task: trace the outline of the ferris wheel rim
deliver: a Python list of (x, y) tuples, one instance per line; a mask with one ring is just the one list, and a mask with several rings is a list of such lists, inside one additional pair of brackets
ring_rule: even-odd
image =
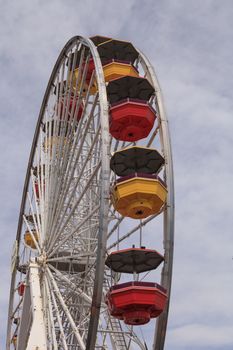
[(139, 49), (138, 51), (143, 61), (147, 68), (149, 74), (148, 78), (152, 83), (156, 91), (156, 95), (158, 103), (158, 107), (161, 121), (162, 137), (161, 141), (166, 161), (165, 160), (166, 178), (166, 182), (168, 190), (167, 204), (164, 213), (164, 229), (165, 251), (165, 257), (167, 261), (166, 268), (163, 269), (161, 280), (162, 284), (166, 287), (168, 294), (168, 300), (166, 308), (163, 313), (158, 319), (156, 323), (156, 327), (154, 337), (153, 349), (163, 349), (165, 341), (166, 330), (167, 326), (170, 301), (172, 277), (173, 265), (174, 237), (174, 222), (175, 210), (174, 187), (174, 179), (173, 168), (172, 151), (170, 135), (167, 116), (166, 115), (162, 92), (156, 73), (148, 58)]

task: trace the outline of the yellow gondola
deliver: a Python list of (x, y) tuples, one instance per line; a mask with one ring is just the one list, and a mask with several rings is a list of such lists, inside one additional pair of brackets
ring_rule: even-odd
[[(73, 91), (75, 91), (77, 87), (76, 88), (76, 83), (78, 78), (79, 68), (76, 68), (73, 73), (72, 83), (72, 87)], [(89, 88), (89, 84), (90, 80), (87, 73), (87, 77), (86, 81), (84, 81), (83, 85), (82, 96), (85, 97)], [(89, 91), (90, 95), (94, 95), (97, 91), (97, 83), (95, 78), (94, 77), (92, 86), (91, 86)], [(81, 79), (78, 84), (78, 90), (80, 90), (81, 84)], [(70, 82), (70, 77), (69, 80)]]
[(17, 344), (17, 335), (14, 335), (11, 342), (12, 342), (12, 343), (16, 350)]
[[(36, 246), (32, 237), (29, 231), (26, 231), (24, 235), (24, 240), (26, 245), (27, 245), (33, 249), (37, 248), (36, 247)], [(31, 230), (32, 233), (36, 241), (38, 242), (38, 235), (36, 231), (37, 230)]]
[(63, 155), (64, 149), (64, 147), (67, 143), (67, 137), (63, 137), (65, 138), (63, 140), (59, 139), (64, 136), (52, 136), (47, 138), (46, 138), (43, 144), (43, 147), (45, 152), (49, 152), (49, 150), (51, 155), (52, 153), (53, 147), (56, 148), (56, 154), (58, 154), (60, 149), (60, 143), (63, 143), (61, 151), (62, 156)]
[(139, 74), (135, 67), (130, 64), (129, 63), (120, 61), (112, 60), (112, 61), (108, 63), (103, 65), (103, 70), (106, 83), (107, 82), (109, 82), (111, 80), (119, 78), (123, 76), (130, 76), (137, 77), (140, 75)]
[(136, 219), (140, 219), (145, 218), (151, 215), (159, 213), (166, 200), (167, 190), (164, 184), (158, 178), (133, 176), (134, 177), (130, 177), (122, 178), (115, 184), (111, 197), (112, 202), (115, 209), (123, 216), (130, 217)]
[[(139, 74), (135, 67), (130, 64), (126, 62), (114, 60), (111, 61), (103, 65), (103, 69), (105, 80), (107, 83), (111, 80), (119, 78), (127, 75), (128, 76), (137, 77), (140, 75)], [(94, 61), (92, 60), (91, 59), (89, 65), (91, 65), (91, 68), (88, 68), (87, 72), (86, 81), (84, 82), (83, 89), (83, 96), (85, 96), (87, 92), (89, 85), (92, 73), (94, 69)], [(79, 71), (79, 67), (74, 70), (73, 76), (72, 83), (73, 90), (75, 90)], [(97, 91), (97, 83), (95, 78), (92, 85), (90, 88), (90, 94), (92, 95), (96, 93)], [(81, 84), (81, 80), (78, 85), (78, 89), (80, 89)]]

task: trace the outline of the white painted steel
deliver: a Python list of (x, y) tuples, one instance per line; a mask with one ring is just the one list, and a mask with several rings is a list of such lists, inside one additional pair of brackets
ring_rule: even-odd
[[(42, 297), (40, 283), (39, 268), (38, 264), (31, 262), (29, 266), (29, 282), (31, 299), (31, 303), (32, 321), (29, 337), (28, 337), (26, 350), (38, 349), (41, 350), (47, 350), (47, 344), (45, 330), (44, 314), (43, 312)], [(24, 350), (22, 348), (17, 350)]]
[(82, 338), (77, 327), (69, 310), (65, 303), (57, 285), (50, 270), (47, 269), (48, 277), (51, 282), (53, 289), (54, 287), (54, 292), (58, 299), (70, 323), (72, 329), (74, 333), (79, 345), (82, 350), (85, 350), (86, 348)]
[(172, 274), (173, 261), (174, 239), (174, 218), (175, 212), (174, 189), (174, 183), (173, 166), (171, 145), (169, 128), (167, 119), (161, 90), (158, 79), (152, 66), (146, 56), (141, 51), (140, 54), (142, 63), (145, 67), (146, 75), (145, 77), (149, 80), (155, 89), (157, 101), (157, 109), (159, 113), (161, 122), (160, 131), (161, 144), (165, 160), (165, 177), (168, 193), (166, 207), (164, 211), (164, 253), (165, 261), (161, 277), (161, 285), (167, 289), (168, 299), (166, 309), (158, 319), (155, 332), (153, 348), (155, 350), (163, 350), (164, 346), (166, 333), (171, 292)]

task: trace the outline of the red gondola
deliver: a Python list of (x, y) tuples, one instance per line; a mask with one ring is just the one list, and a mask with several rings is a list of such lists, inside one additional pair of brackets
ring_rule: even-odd
[(39, 198), (40, 197), (39, 190), (39, 186), (38, 182), (35, 182), (35, 189), (36, 197)]
[[(89, 83), (91, 79), (92, 74), (95, 68), (95, 66), (93, 58), (90, 58), (88, 64), (86, 76), (86, 81), (89, 85)], [(84, 61), (83, 65), (83, 69), (84, 69), (86, 62)]]
[(110, 111), (110, 132), (113, 137), (119, 140), (126, 141), (136, 141), (147, 137), (153, 127), (156, 117), (156, 113), (154, 109), (149, 105), (147, 101), (138, 100), (132, 99), (126, 99), (115, 104), (111, 106)]
[[(81, 103), (79, 106), (78, 112), (76, 111), (77, 105), (78, 96), (75, 100), (73, 96), (70, 97), (70, 98), (68, 114), (67, 117), (66, 116), (66, 110), (65, 112), (63, 111), (64, 105), (64, 98), (61, 102), (61, 106), (58, 105), (58, 108), (57, 113), (59, 113), (59, 117), (62, 119), (65, 118), (68, 120), (70, 120), (70, 115), (72, 112), (72, 108), (73, 110), (73, 117), (76, 113), (77, 114), (76, 119), (78, 121), (80, 120), (83, 112), (83, 106)], [(67, 100), (65, 103), (65, 110), (67, 107)], [(74, 108), (73, 106), (74, 104)]]
[(24, 282), (20, 282), (18, 285), (17, 289), (18, 291), (19, 296), (23, 296), (25, 289), (25, 283)]
[(159, 285), (155, 283), (145, 282), (127, 282), (112, 287), (106, 296), (106, 303), (112, 316), (124, 321), (126, 324), (133, 325), (140, 325), (145, 324), (149, 322), (151, 318), (157, 317), (161, 314), (164, 309), (166, 304), (167, 298), (166, 290)]
[[(35, 181), (35, 193), (38, 200), (40, 197), (39, 185), (37, 181)], [(45, 194), (45, 181), (44, 183), (43, 190)], [(41, 190), (42, 192), (42, 188), (41, 186)], [(41, 194), (42, 196), (42, 193)]]

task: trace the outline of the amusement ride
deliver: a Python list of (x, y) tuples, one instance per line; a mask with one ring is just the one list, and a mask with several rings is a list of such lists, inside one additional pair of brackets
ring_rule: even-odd
[(32, 145), (23, 192), (16, 238), (14, 243), (11, 264), (11, 277), (6, 350), (91, 350), (164, 349), (171, 289), (174, 231), (174, 196), (172, 158), (168, 123), (165, 113), (160, 87), (152, 65), (142, 52), (135, 48), (131, 43), (97, 35), (88, 39), (78, 36), (69, 40), (61, 52), (53, 69), (42, 103)]

